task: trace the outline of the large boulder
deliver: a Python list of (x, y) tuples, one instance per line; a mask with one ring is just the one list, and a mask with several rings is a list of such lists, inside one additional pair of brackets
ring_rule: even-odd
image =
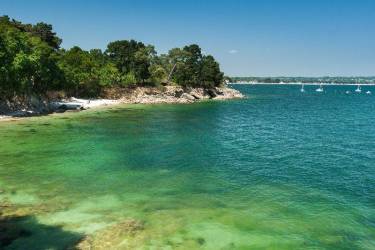
[(55, 102), (50, 104), (50, 109), (55, 112), (58, 113), (63, 113), (67, 111), (78, 111), (84, 109), (84, 104), (80, 103), (70, 102)]
[(215, 89), (206, 89), (205, 92), (210, 96), (208, 97), (213, 98), (217, 97), (217, 93)]
[(194, 98), (198, 100), (206, 98), (204, 97), (204, 93), (205, 94), (203, 89), (199, 88), (194, 88), (196, 89), (192, 89), (189, 94), (193, 96)]
[(193, 96), (187, 93), (183, 93), (180, 98), (185, 99), (189, 101), (194, 101), (196, 98)]
[(181, 89), (177, 89), (176, 91), (175, 89), (174, 95), (175, 97), (180, 98), (184, 93), (185, 92)]

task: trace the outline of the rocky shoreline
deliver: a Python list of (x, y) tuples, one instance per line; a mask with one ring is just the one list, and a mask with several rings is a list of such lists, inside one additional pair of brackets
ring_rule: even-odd
[(60, 113), (76, 111), (80, 111), (97, 107), (120, 104), (150, 104), (173, 103), (193, 103), (205, 100), (223, 100), (244, 98), (243, 94), (236, 90), (226, 86), (207, 89), (199, 88), (184, 88), (180, 86), (165, 86), (160, 88), (154, 87), (139, 87), (132, 89), (125, 89), (107, 90), (104, 94), (104, 99), (79, 99), (74, 97), (63, 99), (42, 100), (37, 98), (30, 98), (27, 105), (12, 105), (7, 103), (0, 104), (0, 121), (23, 117), (46, 115), (53, 113)]

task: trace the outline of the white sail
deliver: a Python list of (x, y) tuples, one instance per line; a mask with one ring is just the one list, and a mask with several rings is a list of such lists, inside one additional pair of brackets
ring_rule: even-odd
[(361, 87), (358, 83), (357, 90), (356, 88), (355, 92), (360, 93), (361, 91)]
[(323, 92), (323, 90), (324, 92), (323, 87), (321, 83), (318, 89), (316, 89), (316, 92)]

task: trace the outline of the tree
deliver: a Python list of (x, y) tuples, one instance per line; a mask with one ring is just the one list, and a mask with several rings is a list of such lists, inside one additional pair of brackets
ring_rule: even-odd
[(99, 69), (99, 85), (102, 86), (112, 86), (121, 82), (121, 75), (115, 65), (111, 63), (108, 63)]
[(94, 82), (98, 84), (98, 78), (97, 74), (98, 70), (98, 66), (92, 59), (89, 52), (82, 50), (80, 47), (76, 46), (69, 50), (62, 53), (59, 62), (59, 67), (63, 70), (65, 77), (67, 85), (65, 87), (68, 89), (74, 90), (76, 93), (83, 89), (87, 88), (83, 85), (92, 85)]
[(31, 34), (32, 36), (36, 36), (40, 38), (43, 42), (45, 42), (51, 47), (56, 50), (59, 49), (62, 41), (56, 34), (53, 30), (53, 29), (52, 25), (41, 22), (34, 25), (28, 24), (24, 24), (16, 20), (12, 19), (12, 21), (8, 16), (4, 15), (6, 16), (0, 16), (0, 23), (17, 29), (22, 32), (26, 32)]
[(151, 77), (151, 81), (155, 84), (158, 84), (156, 85), (163, 83), (167, 81), (167, 77), (168, 75), (165, 69), (159, 64), (155, 64), (157, 63), (153, 64), (152, 64), (149, 69)]
[(57, 37), (55, 32), (53, 32), (53, 28), (52, 25), (41, 22), (33, 26), (32, 25), (31, 32), (32, 34), (39, 37), (41, 40), (45, 42), (50, 46), (55, 49), (59, 49), (62, 42), (62, 39), (58, 38), (60, 37)]
[(106, 53), (114, 64), (115, 64), (120, 72), (124, 75), (130, 73), (134, 74), (135, 78), (139, 81), (144, 81), (150, 77), (149, 69), (151, 57), (154, 55), (154, 51), (153, 47), (145, 46), (142, 42), (138, 42), (134, 40), (122, 40), (109, 43), (107, 47)]
[(174, 82), (181, 85), (188, 85), (191, 76), (187, 71), (187, 66), (186, 62), (188, 58), (189, 54), (185, 51), (179, 48), (175, 48), (170, 50), (164, 61), (166, 70), (169, 72), (169, 76), (172, 80)]
[[(170, 50), (164, 61), (167, 66), (165, 68), (169, 69), (172, 74), (172, 80), (176, 83), (183, 86), (202, 87), (206, 87), (206, 88), (220, 85), (223, 80), (223, 74), (220, 70), (219, 64), (215, 60), (211, 55), (203, 56), (200, 47), (194, 44), (193, 45), (185, 46), (183, 49), (177, 48)], [(172, 68), (174, 69), (172, 73)]]
[(100, 66), (103, 66), (107, 64), (108, 60), (108, 58), (105, 53), (103, 53), (101, 49), (91, 49), (89, 52), (90, 55), (92, 60), (97, 64)]
[(212, 56), (202, 55), (201, 49), (198, 45), (194, 44), (179, 48), (170, 49), (169, 54), (158, 56), (153, 46), (132, 40), (122, 40), (109, 43), (104, 54), (99, 48), (86, 51), (76, 46), (68, 50), (59, 48), (62, 40), (53, 31), (52, 25), (41, 22), (35, 25), (22, 23), (7, 16), (0, 16), (0, 98), (11, 98), (15, 96), (28, 96), (32, 94), (44, 95), (49, 90), (66, 90), (68, 94), (92, 96), (98, 95), (102, 89), (116, 85), (126, 86), (149, 83), (158, 84), (172, 82), (181, 86), (200, 87), (208, 88), (219, 85), (223, 80), (223, 75), (220, 71), (219, 65)]
[(16, 95), (22, 95), (34, 93), (43, 94), (47, 90), (61, 84), (62, 76), (61, 72), (57, 66), (57, 57), (55, 51), (47, 44), (39, 38), (27, 32), (21, 30), (6, 18), (2, 17), (0, 21), (0, 59), (1, 63), (0, 70), (0, 91), (5, 98), (11, 98)]
[(185, 68), (186, 74), (190, 75), (189, 83), (194, 86), (195, 85), (200, 85), (201, 80), (202, 60), (202, 56), (201, 49), (198, 45), (194, 44), (190, 45), (183, 48), (183, 50), (186, 51), (188, 56), (185, 63), (186, 63), (186, 67)]
[(202, 61), (201, 78), (201, 83), (203, 87), (212, 87), (219, 86), (223, 81), (223, 74), (220, 70), (219, 64), (215, 61), (214, 57), (210, 55), (202, 57)]
[(134, 57), (134, 65), (132, 70), (135, 74), (135, 76), (137, 80), (143, 82), (151, 76), (149, 69), (151, 63), (152, 55), (153, 51), (154, 51), (153, 47), (143, 47), (145, 48), (140, 48), (135, 52)]

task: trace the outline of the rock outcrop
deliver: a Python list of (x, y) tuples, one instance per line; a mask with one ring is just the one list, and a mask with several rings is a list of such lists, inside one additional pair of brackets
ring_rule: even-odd
[(113, 225), (101, 230), (93, 235), (84, 237), (76, 246), (75, 249), (82, 250), (99, 249), (97, 250), (114, 249), (134, 249), (129, 245), (128, 238), (134, 238), (138, 233), (144, 229), (144, 225), (142, 222), (132, 219), (130, 219)]
[(214, 99), (222, 99), (220, 100), (228, 99), (243, 98), (244, 96), (238, 91), (234, 89), (228, 87), (212, 88), (208, 89), (198, 88), (184, 88), (180, 86), (167, 86), (160, 88), (147, 88), (141, 87), (137, 88), (131, 92), (124, 93), (124, 94), (120, 99), (120, 103), (145, 103), (143, 104), (152, 103), (190, 103), (203, 100)]
[(62, 113), (68, 111), (79, 111), (95, 107), (109, 105), (124, 103), (127, 104), (147, 104), (170, 103), (191, 103), (199, 101), (212, 99), (215, 100), (221, 100), (241, 98), (245, 96), (237, 90), (227, 87), (215, 87), (207, 89), (201, 88), (184, 88), (180, 86), (164, 86), (162, 87), (150, 87), (124, 88), (110, 89), (103, 92), (103, 97), (107, 99), (85, 99), (71, 98), (60, 100), (49, 101), (33, 97), (23, 104), (19, 104), (16, 102), (0, 102), (0, 118), (13, 117), (22, 117), (40, 115), (56, 112), (57, 113)]

